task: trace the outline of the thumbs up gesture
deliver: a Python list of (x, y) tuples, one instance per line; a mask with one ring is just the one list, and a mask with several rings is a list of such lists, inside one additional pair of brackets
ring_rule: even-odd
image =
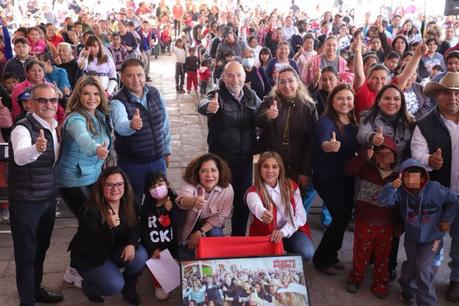
[(212, 100), (208, 103), (207, 108), (207, 112), (209, 113), (216, 114), (219, 108), (218, 98), (218, 94), (216, 91), (215, 94)]
[(392, 187), (397, 189), (401, 187), (402, 183), (402, 173), (400, 173), (398, 177), (391, 183)]
[(193, 202), (193, 208), (195, 208), (199, 210), (201, 209), (205, 206), (206, 202), (205, 198), (204, 197), (204, 191), (202, 187), (198, 187), (197, 194), (198, 195), (194, 197)]
[(35, 144), (36, 148), (36, 150), (40, 153), (42, 153), (46, 151), (47, 147), (47, 141), (45, 137), (43, 129), (40, 129), (39, 133), (39, 137), (37, 139)]
[(105, 142), (101, 145), (98, 145), (96, 151), (96, 153), (99, 159), (104, 160), (105, 160), (108, 155), (108, 145), (106, 141), (103, 141)]
[(273, 214), (270, 210), (266, 210), (263, 214), (262, 219), (261, 217), (262, 222), (268, 224), (272, 222), (273, 218)]
[(171, 200), (170, 201), (170, 197), (167, 197), (166, 201), (164, 206), (167, 211), (169, 211), (173, 208), (173, 204)]
[(439, 147), (434, 153), (429, 156), (429, 166), (434, 170), (439, 170), (443, 165), (442, 151)]
[(107, 223), (110, 229), (114, 228), (120, 225), (120, 219), (118, 215), (112, 210), (111, 211), (110, 209), (111, 213), (107, 218)]
[(137, 131), (142, 129), (143, 123), (141, 118), (139, 109), (136, 109), (136, 111), (133, 117), (130, 122), (130, 126), (133, 130), (137, 130)]
[(329, 152), (338, 152), (340, 148), (340, 142), (336, 140), (336, 133), (334, 132), (332, 132), (332, 135), (330, 140), (329, 141)]
[(374, 145), (379, 146), (383, 144), (384, 140), (383, 131), (382, 127), (378, 127), (376, 132), (373, 138), (373, 143)]
[(266, 115), (269, 120), (272, 120), (277, 118), (278, 114), (277, 101), (275, 100), (274, 99), (271, 105), (266, 112)]

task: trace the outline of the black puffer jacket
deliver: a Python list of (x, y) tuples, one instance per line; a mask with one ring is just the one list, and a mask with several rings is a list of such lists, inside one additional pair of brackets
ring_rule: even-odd
[[(244, 94), (240, 103), (235, 99), (227, 89), (223, 82), (220, 82), (219, 89), (209, 92), (207, 98), (200, 102), (198, 109), (199, 113), (208, 117), (208, 135), (207, 140), (210, 152), (218, 155), (227, 161), (234, 161), (251, 159), (256, 147), (255, 120), (255, 115), (261, 103), (260, 99), (256, 95), (254, 91), (244, 86), (243, 88)], [(217, 91), (220, 108), (216, 114), (207, 113), (207, 105), (214, 96)]]

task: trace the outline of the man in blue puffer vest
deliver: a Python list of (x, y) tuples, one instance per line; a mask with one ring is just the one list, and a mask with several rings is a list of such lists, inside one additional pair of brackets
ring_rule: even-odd
[(154, 87), (145, 85), (146, 79), (143, 62), (138, 59), (133, 58), (125, 60), (121, 68), (121, 79), (123, 86), (114, 96), (111, 105), (111, 114), (115, 131), (115, 148), (118, 158), (118, 166), (126, 172), (140, 206), (145, 188), (147, 174), (151, 172), (158, 171), (166, 175), (166, 170), (171, 152), (170, 145), (170, 135), (169, 122), (164, 99), (158, 90)]

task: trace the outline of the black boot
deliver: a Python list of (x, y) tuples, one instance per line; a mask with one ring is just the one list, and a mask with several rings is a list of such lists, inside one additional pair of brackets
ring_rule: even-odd
[(122, 294), (123, 296), (130, 304), (135, 305), (139, 305), (140, 303), (140, 299), (136, 291), (137, 277), (137, 276), (128, 275), (126, 272), (123, 272), (123, 277), (125, 281), (125, 284), (122, 290)]

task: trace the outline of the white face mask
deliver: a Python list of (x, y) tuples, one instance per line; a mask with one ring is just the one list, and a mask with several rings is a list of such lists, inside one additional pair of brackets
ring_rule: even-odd
[(255, 58), (253, 57), (249, 57), (251, 58), (244, 58), (242, 59), (242, 63), (243, 67), (249, 69), (253, 67), (255, 62)]
[(168, 194), (168, 189), (166, 185), (160, 185), (160, 186), (149, 189), (149, 192), (152, 197), (157, 200), (160, 200), (165, 198)]

